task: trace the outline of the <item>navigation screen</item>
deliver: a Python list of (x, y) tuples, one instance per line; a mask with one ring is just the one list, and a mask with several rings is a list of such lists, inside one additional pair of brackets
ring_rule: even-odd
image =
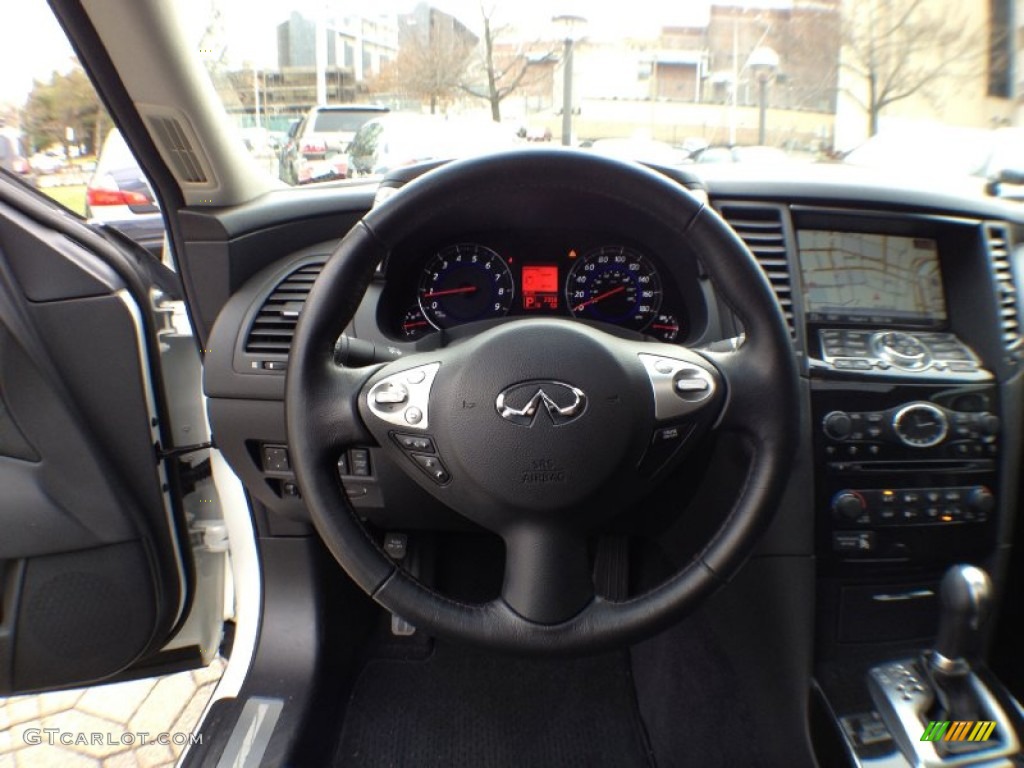
[(797, 232), (805, 308), (809, 321), (840, 322), (846, 321), (878, 323), (903, 322), (934, 324), (947, 318), (936, 243), (933, 239), (848, 232), (804, 230)]

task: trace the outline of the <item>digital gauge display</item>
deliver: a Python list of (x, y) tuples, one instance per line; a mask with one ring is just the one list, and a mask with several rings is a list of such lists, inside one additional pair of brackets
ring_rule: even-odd
[(523, 302), (523, 309), (528, 310), (557, 310), (559, 305), (559, 270), (557, 265), (523, 265), (521, 279)]

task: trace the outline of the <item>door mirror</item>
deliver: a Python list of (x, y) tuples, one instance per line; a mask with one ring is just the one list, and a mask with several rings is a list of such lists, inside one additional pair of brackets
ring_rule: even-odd
[(1024, 169), (1018, 168), (1002, 168), (990, 177), (985, 187), (987, 194), (998, 197), (1007, 197), (1017, 199), (1024, 199), (1024, 190), (1007, 190), (1006, 187), (1024, 187)]

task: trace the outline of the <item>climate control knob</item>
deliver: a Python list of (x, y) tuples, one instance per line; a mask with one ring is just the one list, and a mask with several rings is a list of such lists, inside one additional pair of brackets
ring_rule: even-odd
[(851, 434), (853, 425), (851, 417), (847, 413), (840, 411), (831, 411), (823, 418), (822, 425), (823, 430), (827, 436), (835, 440), (844, 440)]
[(855, 521), (863, 515), (866, 509), (866, 503), (862, 495), (854, 491), (841, 491), (833, 497), (832, 504), (832, 510), (835, 516), (839, 519), (847, 521)]
[(928, 448), (939, 444), (946, 438), (949, 428), (948, 420), (943, 410), (929, 403), (920, 402), (908, 404), (896, 411), (892, 418), (892, 426), (895, 433), (905, 445), (916, 448)]
[(972, 489), (966, 499), (968, 506), (975, 512), (986, 514), (992, 512), (995, 506), (995, 498), (991, 491), (987, 488), (982, 486)]

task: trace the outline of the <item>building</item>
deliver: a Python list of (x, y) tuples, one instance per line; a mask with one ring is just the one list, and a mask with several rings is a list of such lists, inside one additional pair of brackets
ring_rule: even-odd
[[(398, 19), (393, 14), (376, 16), (351, 15), (327, 18), (322, 24), (326, 54), (326, 65), (329, 70), (345, 72), (351, 81), (357, 85), (379, 74), (398, 53)], [(317, 23), (294, 11), (288, 20), (278, 25), (278, 66), (281, 73), (292, 71), (297, 73), (316, 66), (316, 45)]]
[(479, 39), (466, 25), (453, 16), (425, 3), (419, 3), (410, 14), (398, 15), (398, 46), (417, 44), (428, 48), (451, 42), (464, 46), (468, 51), (477, 45)]
[[(874, 132), (907, 129), (926, 130), (929, 122), (974, 127), (994, 127), (1012, 123), (1019, 109), (1020, 90), (1015, 85), (1020, 32), (1017, 25), (1019, 0), (936, 0), (922, 5), (898, 24), (888, 22), (886, 14), (906, 9), (906, 4), (893, 6), (877, 0), (844, 0), (843, 9), (849, 30), (844, 40), (836, 129), (836, 147), (842, 151), (857, 145)], [(870, 110), (869, 74), (877, 83), (891, 80), (896, 66), (909, 75), (896, 84), (910, 95), (885, 104), (876, 98), (877, 109)], [(868, 54), (882, 47), (895, 52), (887, 59), (876, 54), (874, 59), (883, 61), (872, 74), (867, 64)], [(870, 36), (873, 40), (870, 49), (866, 42)], [(879, 29), (892, 31), (879, 34)]]

